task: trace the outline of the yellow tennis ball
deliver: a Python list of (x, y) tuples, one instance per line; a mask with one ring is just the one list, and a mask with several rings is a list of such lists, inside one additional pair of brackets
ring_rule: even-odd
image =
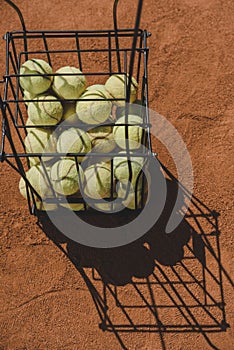
[[(125, 116), (122, 117), (117, 120), (114, 127), (113, 126), (113, 131), (114, 139), (118, 146), (123, 149), (126, 149), (126, 143), (127, 145), (126, 136), (126, 128), (128, 128), (128, 141), (129, 149), (131, 150), (138, 149), (142, 146), (143, 129), (142, 127), (138, 125), (134, 125), (135, 124), (142, 124), (143, 122), (141, 117), (139, 116), (132, 115), (128, 115), (128, 126), (120, 125), (117, 124), (125, 124), (126, 122)], [(129, 125), (129, 124), (133, 124), (133, 125)]]
[[(145, 161), (144, 157), (134, 156), (134, 152), (131, 152), (129, 157), (132, 177), (130, 182), (130, 173), (129, 169), (128, 156), (124, 155), (120, 157), (114, 157), (113, 162), (113, 166), (115, 178), (118, 180), (117, 187), (117, 192), (119, 197), (123, 199), (122, 204), (126, 207), (130, 209), (135, 209), (139, 207), (141, 203), (142, 176), (141, 172)], [(124, 152), (119, 152), (120, 154)], [(135, 204), (137, 200), (137, 205)]]
[[(55, 191), (58, 193), (66, 196), (71, 195), (79, 191), (79, 176), (83, 176), (83, 172), (81, 167), (79, 166), (78, 165), (78, 171), (77, 171), (76, 162), (70, 159), (62, 159), (55, 163), (52, 167), (50, 173), (50, 177), (52, 185)], [(78, 174), (79, 170), (79, 175)]]
[[(118, 181), (125, 182), (130, 180), (130, 176), (128, 158), (127, 156), (123, 155), (124, 156), (117, 156), (113, 158), (113, 165), (114, 173), (115, 177)], [(134, 186), (142, 169), (144, 162), (144, 157), (134, 157), (134, 153), (131, 152), (131, 156), (129, 158), (130, 162), (131, 174), (132, 175), (131, 180), (131, 182)], [(122, 155), (120, 154), (124, 152), (119, 152), (119, 155)]]
[[(97, 163), (92, 165), (88, 167), (84, 170), (84, 194), (88, 197), (94, 199), (110, 198), (111, 194), (111, 167), (109, 163)], [(92, 205), (95, 209), (108, 212), (112, 209), (112, 203), (107, 201), (103, 203), (92, 203)], [(113, 197), (116, 198), (116, 193), (117, 192), (113, 191)], [(116, 203), (113, 203), (114, 208), (116, 207)]]
[[(46, 74), (53, 74), (52, 69), (50, 65), (45, 61), (41, 59), (32, 59), (23, 63), (20, 69), (20, 74), (22, 74), (29, 75), (27, 76), (20, 77), (20, 84), (22, 88), (30, 93), (35, 95), (40, 94), (48, 90), (51, 85), (53, 80), (53, 76), (46, 76)], [(31, 74), (35, 74), (35, 76), (29, 76)]]
[(112, 151), (116, 146), (112, 132), (113, 128), (112, 126), (107, 126), (103, 125), (105, 126), (99, 126), (88, 130), (88, 134), (90, 138), (93, 149), (94, 147), (94, 152), (103, 153), (108, 153)]
[(111, 169), (109, 164), (107, 163), (97, 163), (87, 167), (84, 171), (84, 192), (86, 196), (96, 199), (101, 198), (109, 197), (111, 193)]
[[(35, 165), (30, 168), (26, 173), (26, 177), (30, 183), (31, 185), (39, 195), (39, 196), (44, 197), (48, 190), (48, 183), (46, 180), (45, 176), (44, 171), (41, 165)], [(26, 199), (27, 199), (26, 183), (25, 182), (23, 177), (21, 177), (19, 183), (19, 190), (22, 196)], [(41, 185), (40, 187), (40, 183), (41, 181)]]
[[(101, 93), (89, 91), (82, 95), (82, 96), (80, 101), (77, 101), (76, 108), (76, 112), (78, 116), (78, 117), (83, 123), (92, 124), (94, 125), (101, 124), (107, 121), (107, 120), (110, 116), (112, 107), (112, 103), (110, 101), (106, 101), (105, 98), (102, 93)], [(93, 101), (86, 101), (89, 99), (93, 99)]]
[[(55, 92), (60, 98), (67, 99), (78, 99), (86, 89), (86, 79), (85, 77), (79, 69), (75, 67), (66, 66), (57, 70), (55, 74), (59, 74), (54, 77), (54, 79), (52, 87)], [(69, 74), (67, 73), (72, 74), (74, 75), (62, 75), (65, 74)]]
[[(62, 132), (58, 139), (57, 146), (57, 151), (60, 153), (86, 153), (90, 152), (92, 147), (90, 139), (87, 133), (81, 129), (72, 127)], [(80, 162), (83, 158), (81, 155), (78, 159)], [(74, 156), (70, 158), (74, 159)]]
[[(129, 80), (128, 75), (120, 74), (112, 74), (107, 80), (105, 84), (106, 89), (112, 97), (116, 99), (114, 102), (117, 106), (123, 106), (125, 105), (125, 101), (118, 99), (126, 99), (126, 95), (127, 85)], [(135, 101), (137, 97), (138, 85), (137, 81), (132, 77), (130, 93), (130, 100), (129, 102), (131, 103)]]
[(34, 123), (32, 124), (43, 126), (51, 126), (55, 125), (60, 122), (61, 119), (63, 114), (63, 107), (60, 101), (55, 97), (51, 95), (43, 95), (34, 99), (33, 102), (29, 102), (28, 107), (28, 115), (29, 119)]
[(76, 104), (74, 103), (65, 103), (63, 107), (63, 115), (62, 119), (68, 123), (72, 125), (72, 124), (76, 124), (80, 122), (79, 121), (78, 117), (76, 113)]
[[(40, 165), (35, 165), (30, 168), (26, 173), (26, 177), (36, 192), (43, 198), (47, 197), (52, 195), (52, 191), (49, 184), (46, 174), (43, 167)], [(27, 199), (26, 183), (25, 182), (22, 176), (19, 183), (19, 189), (22, 196), (26, 199)]]
[[(35, 190), (35, 191), (41, 196), (42, 200), (41, 202), (36, 195), (34, 195), (35, 203), (37, 209), (42, 211), (53, 210), (57, 209), (57, 204), (55, 203), (46, 203), (44, 202), (45, 198), (52, 198), (53, 196), (53, 192), (50, 186), (47, 176), (49, 177), (49, 168), (44, 169), (41, 165), (34, 165), (36, 166), (32, 166), (26, 173), (26, 176), (29, 181), (31, 185)], [(22, 196), (26, 199), (27, 199), (27, 195), (26, 184), (23, 178), (21, 177), (19, 184), (19, 189)], [(30, 201), (32, 201), (32, 197), (31, 192), (29, 187), (29, 195)], [(45, 172), (46, 170), (47, 174)]]
[[(49, 129), (35, 128), (32, 128), (28, 129), (28, 134), (24, 140), (26, 152), (29, 153), (52, 153), (56, 152), (56, 137), (51, 132)], [(34, 165), (40, 163), (40, 158), (38, 157), (29, 157), (30, 163), (32, 165)], [(47, 161), (51, 160), (54, 156), (43, 157), (42, 155), (42, 160), (46, 162)]]

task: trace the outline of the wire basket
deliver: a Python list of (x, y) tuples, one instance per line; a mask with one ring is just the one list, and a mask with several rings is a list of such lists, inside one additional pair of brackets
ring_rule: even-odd
[[(0, 160), (7, 163), (20, 174), (25, 181), (28, 205), (31, 214), (39, 215), (44, 209), (44, 203), (60, 205), (68, 202), (75, 212), (77, 203), (81, 205), (83, 210), (89, 210), (94, 207), (99, 210), (103, 199), (93, 198), (87, 198), (82, 190), (86, 184), (80, 173), (80, 159), (86, 158), (82, 163), (82, 168), (89, 164), (96, 164), (108, 156), (111, 174), (109, 195), (104, 198), (107, 204), (104, 212), (113, 212), (114, 202), (122, 204), (128, 198), (132, 176), (131, 158), (138, 157), (145, 160), (134, 184), (134, 191), (131, 209), (136, 210), (142, 210), (146, 200), (148, 188), (143, 167), (147, 167), (147, 162), (155, 155), (152, 151), (150, 133), (150, 126), (148, 106), (148, 79), (147, 72), (148, 54), (147, 39), (151, 33), (139, 28), (140, 19), (143, 1), (139, 1), (137, 11), (135, 27), (131, 29), (119, 29), (117, 25), (117, 10), (118, 0), (114, 0), (113, 16), (114, 30), (44, 31), (27, 31), (20, 10), (10, 1), (5, 1), (17, 11), (20, 18), (23, 30), (21, 31), (7, 32), (4, 37), (6, 44), (6, 70), (3, 83), (3, 95), (0, 100), (2, 115), (2, 134), (0, 154)], [(121, 115), (125, 115), (124, 123), (118, 125), (125, 127), (126, 150), (121, 153), (117, 146), (110, 152), (106, 154), (93, 151), (89, 153), (35, 153), (26, 152), (24, 140), (30, 130), (36, 127), (47, 129), (47, 125), (26, 125), (27, 115), (27, 104), (34, 100), (24, 97), (24, 92), (20, 84), (20, 68), (23, 62), (35, 58), (43, 59), (49, 63), (54, 72), (66, 62), (66, 65), (75, 66), (81, 70), (89, 84), (103, 84), (107, 78), (114, 74), (122, 74), (125, 78), (125, 98), (120, 99), (122, 107), (116, 107), (116, 98), (104, 98), (113, 103), (112, 110), (114, 117), (106, 122), (105, 126), (114, 127), (116, 121)], [(81, 195), (60, 196), (54, 190), (46, 164), (43, 160), (45, 156), (52, 158), (50, 165), (65, 157), (70, 157), (75, 161)], [(26, 176), (31, 161), (38, 157), (51, 190), (48, 198), (42, 198), (38, 192)], [(116, 191), (117, 181), (115, 177), (113, 162), (115, 158), (121, 156), (127, 159), (129, 179), (124, 196), (116, 199)], [(139, 125), (143, 130), (141, 140), (142, 147), (138, 151), (130, 152), (128, 136), (130, 124), (128, 118), (131, 113), (139, 115), (143, 120)], [(132, 77), (136, 78), (139, 87), (137, 103), (133, 105), (129, 103)], [(66, 122), (62, 122), (50, 127), (58, 134), (70, 127)], [(78, 127), (86, 132), (92, 126), (79, 122)], [(61, 103), (81, 101), (77, 99), (60, 99)], [(59, 73), (45, 74), (54, 77)], [(86, 101), (95, 101), (94, 96)]]

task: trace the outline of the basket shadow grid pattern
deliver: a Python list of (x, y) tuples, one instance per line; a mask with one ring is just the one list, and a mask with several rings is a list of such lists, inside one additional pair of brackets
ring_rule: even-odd
[[(41, 154), (27, 154), (25, 148), (24, 141), (29, 129), (33, 130), (36, 126), (26, 125), (27, 117), (27, 104), (33, 100), (23, 98), (23, 90), (20, 84), (20, 67), (26, 60), (36, 58), (45, 59), (52, 67), (54, 72), (63, 65), (78, 67), (86, 77), (87, 85), (98, 84), (103, 84), (110, 75), (121, 73), (126, 77), (129, 71), (129, 63), (132, 50), (131, 46), (135, 30), (127, 29), (115, 31), (111, 30), (93, 31), (34, 31), (5, 33), (6, 45), (6, 73), (4, 77), (5, 82), (3, 98), (3, 115), (6, 131), (4, 137), (9, 143), (9, 147), (2, 141), (2, 159), (6, 161), (25, 178), (27, 190), (32, 201), (28, 198), (28, 203), (31, 214), (36, 211), (35, 200), (41, 201), (40, 196), (26, 179), (25, 174), (30, 167), (30, 157), (41, 157)], [(147, 71), (148, 53), (147, 42), (148, 32), (139, 30), (135, 52), (135, 62), (132, 74), (138, 82), (138, 103), (143, 106), (141, 113), (143, 119), (144, 131), (142, 138), (142, 144), (148, 149), (141, 152), (145, 158), (152, 156), (150, 141), (150, 125), (147, 110), (148, 112), (147, 79)], [(61, 122), (61, 127), (55, 126), (49, 129), (55, 128), (61, 132), (69, 126)], [(77, 158), (78, 154), (70, 154), (76, 161), (78, 174), (79, 172)], [(50, 153), (56, 160), (64, 155)], [(111, 177), (114, 178), (113, 171), (113, 161), (111, 161)], [(54, 200), (58, 204), (58, 198), (50, 198), (50, 202)], [(142, 185), (142, 199), (144, 196), (145, 190)], [(113, 200), (113, 189), (111, 189), (111, 198), (106, 198)], [(67, 102), (76, 102), (80, 99), (74, 99)], [(117, 156), (117, 149), (111, 156)], [(112, 114), (116, 113), (116, 109), (112, 108)], [(127, 91), (127, 79), (124, 85)], [(41, 127), (48, 128), (48, 126), (42, 124)], [(78, 126), (85, 129), (87, 125)], [(27, 42), (27, 48), (25, 48), (25, 38)], [(138, 201), (135, 197), (136, 209)], [(53, 78), (58, 74), (52, 73)], [(142, 200), (140, 206), (144, 206)]]
[[(126, 271), (121, 276), (121, 267), (126, 259), (122, 256), (123, 263), (118, 263), (115, 269), (115, 263), (111, 264), (113, 270), (94, 268), (86, 269), (86, 273), (96, 290), (102, 301), (104, 306), (97, 306), (101, 321), (100, 325), (101, 329), (119, 333), (124, 332), (158, 332), (162, 334), (166, 332), (199, 332), (204, 333), (225, 331), (229, 326), (226, 321), (224, 296), (223, 291), (223, 268), (221, 263), (218, 222), (218, 213), (210, 211), (200, 211), (197, 205), (192, 204), (187, 215), (185, 216), (184, 223), (172, 239), (165, 236), (158, 226), (157, 233), (153, 227), (152, 233), (148, 232), (139, 243), (143, 243), (139, 246), (137, 259), (140, 263), (134, 263), (134, 269), (131, 265), (132, 253), (129, 247), (126, 263), (130, 272), (131, 266), (134, 271), (128, 277)], [(184, 225), (184, 232), (180, 231)], [(137, 249), (133, 252), (137, 256)]]

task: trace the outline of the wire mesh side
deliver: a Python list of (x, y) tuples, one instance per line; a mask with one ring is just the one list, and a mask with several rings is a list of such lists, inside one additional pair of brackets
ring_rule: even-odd
[[(44, 57), (53, 67), (53, 64), (59, 56), (64, 55), (72, 57), (85, 76), (93, 78), (106, 77), (116, 73), (121, 73), (127, 77), (129, 59), (131, 52), (131, 45), (126, 44), (132, 40), (134, 32), (131, 30), (120, 30), (118, 33), (120, 40), (124, 39), (122, 43), (123, 48), (117, 50), (114, 41), (117, 34), (113, 31), (83, 31), (79, 32), (68, 31), (64, 32), (60, 31), (40, 31), (27, 32), (28, 51), (26, 53), (23, 45), (25, 33), (19, 32), (7, 33), (5, 37), (7, 49), (7, 59), (5, 79), (4, 102), (7, 106), (7, 117), (11, 128), (16, 129), (17, 140), (14, 141), (17, 149), (17, 157), (24, 166), (23, 176), (29, 168), (30, 164), (30, 159), (37, 157), (41, 160), (44, 156), (54, 156), (57, 160), (69, 155), (76, 161), (80, 157), (86, 155), (80, 153), (73, 153), (65, 154), (51, 153), (47, 154), (27, 153), (25, 149), (24, 139), (29, 129), (36, 128), (31, 125), (26, 125), (27, 111), (25, 104), (34, 101), (29, 99), (25, 100), (23, 97), (23, 91), (19, 83), (20, 76), (19, 71), (21, 64), (26, 58), (39, 57)], [(148, 54), (148, 49), (146, 44), (148, 32), (139, 30), (138, 35), (136, 52), (137, 56), (134, 72), (140, 87), (139, 113), (144, 118), (141, 126), (145, 129), (141, 141), (146, 147), (150, 147), (150, 123), (147, 119), (147, 113), (143, 112), (148, 105), (146, 93), (147, 89), (147, 61), (144, 56)], [(142, 173), (140, 173), (135, 188), (135, 209), (142, 208), (145, 200), (145, 187)], [(86, 68), (87, 62), (87, 56), (92, 55), (99, 55), (105, 55), (104, 63), (105, 65), (105, 70), (90, 71), (90, 67)], [(82, 198), (59, 198), (56, 196), (47, 199), (49, 203), (60, 204), (67, 201), (71, 203), (86, 203)], [(42, 201), (41, 200), (26, 181), (26, 186), (29, 197), (33, 199), (34, 205)], [(106, 198), (107, 202), (113, 202), (115, 181), (113, 174), (113, 162), (111, 162), (111, 192), (110, 197)], [(56, 39), (71, 40), (74, 46), (71, 47), (71, 42), (65, 44), (69, 46), (62, 49), (55, 48)], [(117, 51), (122, 59), (124, 70), (119, 72), (116, 57)], [(152, 156), (151, 147), (148, 152), (139, 153), (132, 156), (141, 156), (145, 158)], [(100, 45), (102, 40), (105, 40), (105, 45), (97, 48), (89, 45), (95, 40)], [(90, 158), (100, 159), (100, 154), (86, 154), (87, 159)], [(8, 160), (16, 158), (14, 152), (4, 155)], [(117, 150), (107, 156), (117, 157), (118, 153)], [(125, 156), (130, 160), (130, 151), (127, 149)], [(122, 125), (128, 130), (129, 124), (125, 121)], [(69, 125), (61, 125), (60, 129), (69, 128)], [(121, 111), (122, 114), (126, 113), (126, 106)], [(79, 125), (78, 127), (87, 128), (87, 125)], [(129, 174), (131, 174), (131, 166), (129, 166)], [(38, 127), (46, 128), (45, 124)], [(141, 185), (141, 192), (137, 189)], [(110, 123), (109, 126), (114, 126), (114, 123)], [(39, 39), (41, 47), (37, 44)], [(139, 202), (138, 196), (142, 196)], [(97, 204), (98, 200), (92, 201)], [(77, 102), (79, 98), (72, 101)], [(110, 208), (114, 209), (112, 203)], [(127, 92), (127, 82), (125, 86)], [(58, 75), (54, 72), (53, 76)], [(43, 207), (40, 203), (39, 207)]]

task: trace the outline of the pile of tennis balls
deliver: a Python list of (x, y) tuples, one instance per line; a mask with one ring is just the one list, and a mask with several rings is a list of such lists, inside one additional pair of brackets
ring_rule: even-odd
[[(128, 78), (125, 74), (110, 75), (105, 84), (98, 84), (87, 86), (86, 78), (78, 68), (67, 66), (58, 69), (53, 76), (52, 67), (45, 61), (41, 59), (30, 59), (23, 63), (20, 69), (20, 76), (19, 81), (27, 109), (28, 118), (26, 124), (27, 134), (24, 141), (25, 149), (29, 156), (29, 169), (25, 174), (27, 179), (38, 195), (35, 200), (37, 208), (41, 210), (45, 209), (41, 199), (55, 196), (62, 199), (82, 198), (82, 194), (86, 197), (94, 199), (123, 197), (123, 205), (128, 208), (135, 209), (135, 193), (137, 190), (137, 206), (141, 199), (141, 183), (139, 179), (144, 162), (144, 158), (134, 156), (134, 152), (141, 148), (144, 130), (139, 124), (143, 123), (142, 117), (130, 112), (128, 116), (128, 143), (126, 138), (125, 115), (118, 118), (112, 116), (114, 107), (124, 110), (125, 102), (125, 89)], [(88, 205), (74, 200), (69, 202), (59, 201), (60, 205), (75, 211), (86, 209)], [(136, 102), (137, 97), (138, 83), (132, 78), (130, 94), (130, 103)], [(32, 198), (23, 178), (21, 178), (19, 185), (20, 192), (24, 198)], [(109, 202), (93, 204), (96, 209), (109, 210), (111, 205)], [(113, 158), (113, 168), (114, 180), (111, 175), (111, 162), (107, 155), (111, 152), (118, 152), (119, 156)], [(46, 210), (56, 210), (58, 203), (46, 204)], [(96, 153), (101, 153), (101, 157), (84, 157), (93, 150)], [(131, 153), (131, 158), (124, 155), (127, 147)], [(131, 167), (131, 183), (128, 185), (129, 175), (129, 163)], [(67, 153), (82, 153), (78, 156), (66, 156)], [(42, 153), (47, 153), (47, 156), (38, 157)], [(56, 152), (58, 156), (51, 155)]]

